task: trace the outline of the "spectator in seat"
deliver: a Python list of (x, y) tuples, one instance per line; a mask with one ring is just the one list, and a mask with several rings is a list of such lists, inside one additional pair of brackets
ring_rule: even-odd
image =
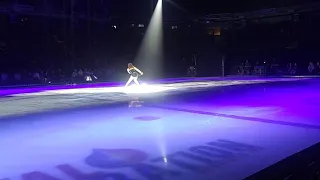
[(14, 77), (15, 84), (20, 84), (21, 82), (21, 77), (20, 73), (16, 73), (15, 72)]
[(320, 75), (320, 62), (317, 62), (316, 66), (315, 67), (315, 73), (318, 75)]
[(2, 73), (1, 74), (1, 83), (2, 85), (6, 85), (8, 82), (8, 75), (4, 72)]
[(296, 75), (298, 69), (297, 68), (297, 63), (295, 63), (293, 67), (293, 70), (291, 72), (292, 75)]
[(288, 73), (291, 74), (292, 74), (292, 72), (293, 68), (292, 63), (289, 63), (287, 66)]
[(246, 60), (244, 70), (245, 68), (245, 73), (246, 75), (250, 75), (250, 72), (251, 66), (248, 60)]
[(40, 77), (40, 73), (36, 72), (32, 74), (34, 75), (31, 77), (33, 77), (34, 83), (40, 83), (41, 81)]
[(315, 67), (313, 63), (311, 62), (310, 62), (308, 67), (308, 71), (311, 76), (314, 72), (315, 68)]

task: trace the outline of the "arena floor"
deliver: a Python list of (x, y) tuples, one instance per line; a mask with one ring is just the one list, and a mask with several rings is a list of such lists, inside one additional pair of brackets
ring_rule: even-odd
[(136, 87), (124, 88), (115, 84), (108, 84), (75, 86), (1, 90), (0, 125), (0, 180), (158, 180), (210, 180), (214, 179), (225, 180), (240, 180), (320, 141), (320, 79), (303, 77), (295, 78), (217, 78), (175, 79)]

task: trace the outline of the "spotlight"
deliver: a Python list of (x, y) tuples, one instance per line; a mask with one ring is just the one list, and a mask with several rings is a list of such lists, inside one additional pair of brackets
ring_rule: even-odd
[(92, 82), (92, 80), (91, 76), (85, 76), (86, 83), (87, 82)]
[(172, 26), (172, 30), (177, 29), (178, 29), (178, 26)]
[(149, 23), (147, 27), (143, 24), (138, 24), (138, 27), (141, 28), (145, 27), (147, 28), (145, 33), (141, 44), (136, 57), (135, 58), (135, 62), (138, 62), (135, 64), (140, 64), (142, 69), (146, 72), (145, 75), (152, 78), (161, 77), (163, 62), (162, 63), (163, 57), (163, 17), (162, 0), (158, 0), (157, 4), (154, 10), (153, 14)]

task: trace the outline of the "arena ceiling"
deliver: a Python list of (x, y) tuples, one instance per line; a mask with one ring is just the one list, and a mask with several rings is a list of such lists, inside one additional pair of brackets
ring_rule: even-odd
[[(86, 14), (96, 14), (103, 15), (103, 17), (108, 17), (116, 21), (146, 21), (149, 19), (153, 8), (158, 0), (1, 0), (0, 4), (12, 4), (16, 3), (24, 5), (29, 5), (36, 6), (36, 9), (41, 9), (46, 3), (47, 9), (53, 9), (55, 8), (69, 10), (73, 1), (74, 11)], [(253, 0), (240, 1), (238, 0), (163, 0), (164, 2), (163, 8), (165, 21), (175, 21), (184, 20), (210, 14), (229, 13), (238, 13), (262, 9), (296, 5), (317, 1), (318, 0), (259, 0), (261, 1)]]
[[(261, 1), (253, 0), (240, 1), (238, 0), (164, 0), (164, 15), (166, 20), (178, 20), (190, 17), (196, 17), (205, 15), (209, 14), (230, 13), (238, 13), (268, 8), (271, 8), (296, 5), (317, 1), (315, 0), (259, 0)], [(109, 0), (110, 6), (110, 14), (113, 15), (124, 18), (129, 17), (134, 18), (144, 17), (150, 13), (151, 6), (150, 4), (151, 0)], [(127, 4), (128, 6), (123, 5)], [(157, 0), (152, 1), (154, 2)]]

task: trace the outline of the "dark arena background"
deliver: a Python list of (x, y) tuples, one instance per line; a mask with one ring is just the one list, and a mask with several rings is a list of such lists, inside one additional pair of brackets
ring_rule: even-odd
[(0, 8), (0, 180), (215, 180), (320, 180), (320, 174), (320, 33), (320, 2), (309, 0), (279, 0), (243, 1), (227, 0), (221, 1), (201, 0), (1, 0)]

